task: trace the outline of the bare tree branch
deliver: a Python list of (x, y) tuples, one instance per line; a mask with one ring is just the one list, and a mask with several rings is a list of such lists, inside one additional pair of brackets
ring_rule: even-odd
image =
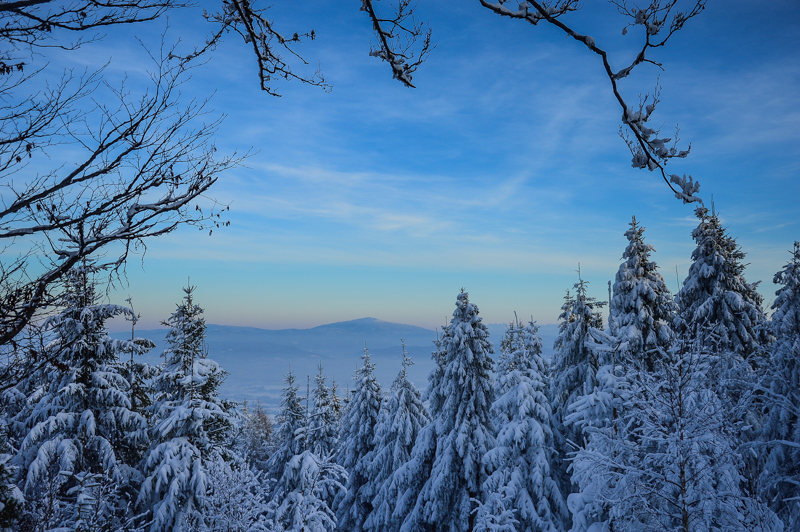
[[(0, 27), (0, 41), (13, 48), (21, 46), (30, 47), (56, 47), (70, 49), (77, 47), (87, 39), (92, 40), (97, 36), (90, 35), (87, 30), (123, 24), (129, 24), (153, 20), (162, 16), (167, 10), (185, 6), (189, 4), (176, 0), (20, 0), (0, 2), (0, 16), (2, 20)], [(81, 34), (75, 42), (66, 43), (57, 39), (54, 30), (64, 30)], [(10, 49), (0, 51), (0, 60), (10, 61)]]
[[(408, 87), (415, 88), (412, 82), (412, 75), (420, 64), (424, 62), (431, 51), (436, 46), (431, 46), (431, 30), (422, 23), (416, 21), (413, 14), (414, 8), (411, 4), (411, 0), (399, 0), (392, 16), (388, 18), (381, 17), (375, 10), (372, 0), (362, 0), (361, 10), (367, 12), (372, 22), (373, 29), (378, 39), (378, 46), (371, 48), (370, 55), (381, 59), (389, 63), (393, 73), (393, 77)], [(422, 38), (422, 43), (418, 53), (413, 50), (418, 38)]]
[(644, 38), (642, 48), (632, 62), (620, 70), (612, 70), (607, 52), (598, 46), (593, 37), (579, 33), (561, 21), (562, 16), (579, 8), (579, 0), (566, 0), (544, 1), (529, 0), (522, 2), (516, 10), (506, 7), (507, 0), (492, 1), (480, 0), (483, 6), (502, 16), (523, 20), (535, 25), (542, 21), (552, 24), (599, 56), (615, 97), (622, 110), (622, 123), (628, 134), (623, 136), (633, 156), (632, 166), (659, 172), (676, 197), (687, 203), (703, 201), (696, 195), (700, 184), (689, 177), (666, 173), (665, 165), (671, 158), (686, 158), (691, 148), (682, 151), (677, 148), (677, 134), (671, 138), (660, 137), (660, 130), (650, 127), (648, 123), (658, 103), (659, 89), (641, 99), (638, 108), (630, 107), (620, 93), (618, 82), (628, 76), (634, 68), (643, 63), (649, 63), (662, 68), (661, 64), (649, 59), (646, 54), (652, 48), (663, 47), (672, 36), (683, 27), (686, 22), (703, 11), (707, 0), (693, 0), (691, 9), (687, 11), (675, 10), (678, 0), (653, 0), (643, 9), (628, 4), (627, 0), (611, 0), (619, 12), (632, 20), (623, 30), (623, 34), (627, 34), (628, 28), (640, 25), (644, 27)]
[(300, 43), (305, 39), (312, 40), (316, 38), (315, 30), (305, 33), (294, 32), (288, 38), (277, 31), (273, 22), (266, 17), (265, 11), (254, 7), (254, 0), (223, 0), (221, 12), (211, 14), (205, 13), (206, 20), (220, 24), (220, 28), (209, 40), (207, 45), (213, 45), (221, 39), (224, 33), (230, 30), (239, 34), (245, 42), (251, 45), (258, 65), (258, 73), (261, 89), (273, 96), (281, 96), (272, 85), (274, 79), (293, 80), (310, 85), (318, 86), (327, 91), (332, 87), (325, 80), (319, 69), (308, 75), (302, 75), (295, 73), (285, 56), (289, 57), (303, 65), (308, 65), (307, 61), (293, 49), (293, 45)]
[[(156, 59), (156, 69), (151, 74), (152, 89), (136, 101), (123, 90), (97, 83), (97, 74), (84, 77), (72, 88), (70, 77), (39, 101), (27, 100), (19, 110), (38, 109), (43, 115), (16, 113), (11, 108), (1, 123), (0, 134), (6, 142), (0, 142), (0, 188), (3, 200), (0, 209), (0, 241), (7, 241), (0, 278), (0, 344), (6, 344), (21, 332), (37, 311), (48, 305), (50, 291), (54, 284), (79, 262), (102, 252), (113, 252), (111, 258), (97, 266), (112, 272), (121, 270), (131, 250), (144, 247), (146, 239), (170, 232), (180, 224), (220, 227), (220, 212), (228, 207), (212, 203), (210, 211), (196, 202), (217, 181), (219, 174), (242, 159), (235, 155), (217, 158), (212, 140), (220, 120), (205, 125), (197, 122), (204, 112), (205, 102), (192, 101), (180, 106), (178, 87), (188, 71), (188, 62), (162, 57)], [(25, 179), (18, 153), (46, 152), (46, 147), (38, 143), (40, 138), (59, 141), (84, 153), (80, 161)], [(110, 92), (117, 103), (112, 107), (95, 102), (93, 112), (78, 111), (78, 106), (101, 88)], [(8, 263), (5, 259), (21, 248), (15, 261)], [(35, 256), (40, 264), (35, 266), (30, 262)]]

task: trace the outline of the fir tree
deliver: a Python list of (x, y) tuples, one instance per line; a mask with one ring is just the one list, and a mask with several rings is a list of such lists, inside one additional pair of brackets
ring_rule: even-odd
[(430, 421), (430, 417), (423, 403), (420, 391), (407, 379), (407, 366), (414, 364), (407, 353), (403, 342), (403, 353), (402, 369), (393, 383), (389, 394), (382, 402), (377, 424), (375, 428), (375, 447), (368, 457), (370, 484), (366, 493), (373, 493), (372, 508), (363, 528), (375, 532), (397, 532), (403, 522), (395, 513), (400, 492), (400, 482), (394, 475), (403, 466), (410, 461), (413, 448), (419, 434)]
[(590, 334), (602, 330), (602, 319), (598, 311), (605, 303), (588, 296), (586, 292), (588, 283), (579, 278), (579, 282), (574, 285), (576, 292), (575, 299), (567, 292), (559, 321), (559, 332), (554, 345), (550, 394), (553, 416), (553, 426), (557, 456), (555, 464), (561, 492), (565, 496), (573, 491), (566, 457), (577, 449), (585, 446), (585, 440), (582, 428), (565, 422), (575, 403), (580, 397), (591, 394), (597, 384), (596, 375), (600, 365), (596, 348), (602, 345)]
[(347, 482), (347, 474), (342, 467), (328, 459), (321, 459), (312, 450), (306, 450), (292, 457), (286, 465), (283, 473), (276, 486), (275, 495), (269, 505), (269, 515), (274, 532), (333, 532), (336, 528), (336, 518), (327, 501), (344, 490), (343, 482)]
[(313, 392), (313, 404), (307, 411), (308, 418), (307, 422), (306, 447), (311, 450), (320, 458), (333, 459), (336, 455), (339, 448), (339, 437), (337, 408), (332, 391), (326, 384), (327, 377), (323, 373), (323, 366), (319, 364)]
[(207, 472), (209, 489), (203, 507), (192, 516), (193, 528), (199, 532), (269, 532), (266, 514), (268, 500), (261, 474), (252, 470), (242, 461), (226, 461), (221, 456), (209, 462)]
[(722, 356), (729, 367), (745, 359), (768, 341), (761, 295), (755, 290), (758, 283), (748, 284), (743, 275), (745, 266), (742, 262), (745, 255), (734, 239), (728, 236), (716, 214), (709, 215), (707, 208), (699, 207), (695, 212), (701, 223), (691, 232), (697, 246), (692, 255), (692, 263), (687, 277), (677, 296), (678, 310), (676, 321), (676, 330), (684, 340), (694, 344), (691, 348), (696, 352), (707, 352), (712, 356)]
[(625, 404), (619, 423), (587, 428), (588, 446), (576, 453), (573, 478), (581, 492), (569, 496), (574, 532), (594, 530), (681, 531), (776, 531), (782, 528), (776, 516), (742, 489), (742, 455), (737, 451), (740, 420), (710, 386), (707, 369), (708, 353), (696, 353), (682, 345), (682, 350), (674, 349), (667, 360), (659, 361), (655, 372), (638, 371), (632, 374), (628, 393), (622, 394)]
[[(397, 502), (391, 517), (401, 523), (401, 530), (415, 531), (409, 519), (413, 512), (422, 512), (417, 505), (420, 494), (431, 474), (436, 454), (439, 437), (436, 423), (432, 421), (422, 427), (413, 444), (410, 459), (395, 471), (392, 478), (397, 494)], [(434, 341), (436, 349), (431, 353), (435, 365), (428, 378), (428, 385), (422, 397), (429, 403), (429, 412), (442, 412), (444, 405), (444, 380), (446, 365), (446, 347), (449, 343), (450, 327), (445, 325), (440, 336)], [(420, 517), (416, 517), (418, 528), (427, 530)], [(380, 510), (386, 515), (388, 508)], [(402, 524), (409, 520), (409, 525)]]
[(625, 234), (629, 242), (623, 254), (624, 262), (620, 265), (613, 287), (614, 295), (610, 303), (610, 334), (615, 340), (614, 344), (616, 362), (626, 368), (646, 368), (652, 372), (656, 360), (664, 357), (672, 344), (674, 335), (670, 327), (675, 315), (677, 308), (662, 276), (657, 270), (657, 264), (650, 260), (650, 254), (655, 250), (652, 246), (644, 243), (644, 228), (638, 225), (634, 216), (630, 228)]
[(567, 517), (566, 505), (551, 467), (553, 459), (553, 436), (551, 426), (551, 412), (548, 396), (547, 368), (541, 354), (542, 344), (537, 327), (532, 321), (524, 326), (516, 322), (510, 324), (502, 343), (503, 348), (497, 370), (496, 399), (492, 406), (493, 423), (498, 429), (495, 446), (486, 454), (484, 459), (490, 473), (484, 485), (487, 503), (478, 515), (487, 521), (487, 530), (496, 529), (505, 521), (504, 511), (516, 510), (517, 530), (521, 532), (554, 532), (562, 529)]
[[(314, 401), (315, 407), (311, 408), (310, 390), (307, 391), (305, 407), (298, 395), (294, 375), (290, 372), (286, 379), (287, 386), (283, 391), (277, 438), (277, 449), (268, 462), (269, 475), (275, 481), (268, 509), (269, 520), (273, 531), (320, 532), (330, 532), (336, 529), (336, 516), (331, 507), (333, 501), (342, 496), (347, 476), (345, 470), (333, 461), (331, 452), (325, 444), (330, 441), (330, 429), (319, 421), (324, 415), (333, 412), (329, 407), (329, 393), (320, 367)], [(323, 456), (316, 455), (315, 447), (327, 453)], [(316, 442), (315, 435), (325, 436)], [(315, 428), (309, 428), (313, 422)]]
[(268, 462), (273, 444), (273, 422), (262, 403), (258, 400), (253, 408), (249, 408), (246, 400), (242, 408), (240, 420), (234, 446), (238, 454), (247, 461), (248, 465), (259, 471), (266, 471)]
[(353, 394), (344, 415), (340, 439), (342, 448), (337, 462), (349, 473), (344, 496), (336, 508), (339, 529), (355, 532), (362, 532), (365, 520), (372, 510), (372, 500), (374, 493), (370, 492), (370, 476), (368, 455), (374, 448), (375, 430), (381, 403), (380, 387), (374, 375), (374, 366), (366, 346), (362, 357), (363, 366), (357, 370), (354, 377), (355, 385)]
[(17, 414), (14, 425), (19, 439), (19, 450), (13, 464), (19, 467), (20, 484), (29, 502), (21, 528), (35, 526), (43, 530), (54, 528), (76, 530), (87, 524), (90, 514), (113, 527), (122, 527), (129, 517), (124, 499), (130, 496), (137, 476), (131, 464), (124, 460), (132, 455), (129, 451), (146, 441), (146, 419), (131, 409), (129, 383), (122, 374), (120, 354), (131, 348), (130, 342), (112, 340), (106, 334), (105, 321), (115, 316), (130, 314), (130, 310), (120, 306), (97, 304), (91, 277), (93, 267), (85, 265), (68, 274), (62, 312), (45, 321), (44, 328), (51, 340), (40, 354), (52, 362), (32, 374), (29, 382), (20, 385), (31, 393), (25, 405)]
[(12, 463), (13, 455), (8, 439), (8, 429), (4, 418), (0, 418), (0, 529), (7, 529), (15, 526), (22, 515), (24, 508), (25, 501), (22, 492), (14, 482), (14, 479), (17, 473), (17, 468)]
[[(727, 403), (726, 409), (737, 409), (746, 421), (740, 439), (748, 443), (757, 439), (761, 424), (756, 409), (749, 406), (750, 397), (758, 377), (755, 371), (771, 338), (762, 306), (762, 297), (756, 290), (757, 283), (749, 284), (744, 277), (744, 254), (734, 239), (727, 235), (717, 215), (700, 206), (695, 212), (701, 223), (692, 233), (697, 246), (692, 255), (693, 262), (683, 286), (677, 295), (678, 313), (675, 322), (675, 330), (683, 342), (688, 342), (687, 349), (708, 357), (707, 370), (711, 373), (708, 378), (719, 398)], [(747, 462), (746, 475), (748, 490), (755, 491), (761, 458), (750, 453), (744, 456)]]
[[(294, 374), (290, 371), (285, 378), (286, 385), (281, 396), (280, 411), (277, 418), (278, 422), (278, 429), (275, 437), (276, 441), (276, 449), (268, 461), (267, 466), (267, 477), (274, 480), (282, 478), (286, 466), (293, 457), (302, 453), (305, 449), (305, 438), (304, 434), (305, 414), (298, 391)], [(277, 484), (270, 495), (275, 496), (279, 486)]]
[(225, 444), (233, 425), (232, 406), (218, 398), (218, 389), (226, 374), (217, 363), (207, 357), (205, 342), (206, 323), (202, 317), (203, 310), (193, 300), (194, 286), (185, 287), (183, 301), (165, 323), (170, 329), (167, 335), (166, 366), (156, 380), (155, 389), (158, 395), (152, 407), (153, 425), (151, 432), (151, 446), (143, 465), (145, 477), (138, 499), (140, 507), (149, 514), (151, 532), (179, 529), (187, 524), (187, 520), (201, 510), (209, 486), (207, 472), (211, 463), (227, 453)]
[(772, 332), (776, 340), (771, 349), (771, 383), (766, 397), (767, 409), (764, 424), (763, 435), (768, 453), (765, 465), (760, 479), (761, 493), (786, 524), (788, 530), (800, 529), (800, 242), (795, 242), (792, 260), (774, 276), (774, 283), (781, 285), (773, 305)]
[[(325, 444), (329, 439), (324, 438), (315, 442), (315, 435), (330, 435), (330, 429), (319, 422), (323, 416), (315, 414), (310, 405), (311, 399), (307, 394), (305, 408), (301, 403), (294, 381), (294, 377), (290, 372), (281, 402), (280, 425), (278, 432), (278, 447), (269, 462), (269, 472), (276, 482), (272, 491), (268, 515), (274, 531), (319, 532), (330, 532), (336, 529), (336, 516), (331, 507), (334, 501), (343, 495), (347, 474), (344, 469), (333, 461), (332, 453)], [(320, 369), (314, 401), (316, 410), (323, 414), (330, 414), (327, 388)], [(315, 447), (327, 453), (323, 456), (316, 455)], [(309, 428), (313, 422), (315, 428)]]
[[(490, 373), (493, 363), (491, 355), (494, 351), (488, 339), (488, 331), (478, 315), (478, 307), (470, 302), (467, 293), (463, 291), (458, 296), (454, 314), (442, 343), (443, 360), (440, 396), (441, 404), (431, 404), (432, 425), (436, 426), (436, 444), (430, 476), (425, 479), (412, 511), (404, 520), (402, 530), (409, 532), (423, 529), (452, 532), (473, 529), (475, 516), (473, 511), (474, 499), (482, 499), (481, 487), (486, 477), (482, 463), (483, 456), (494, 444), (493, 431), (490, 415), (490, 408), (494, 398), (492, 379)], [(426, 453), (429, 442), (423, 438), (419, 453)], [(428, 459), (418, 454), (416, 445), (413, 453), (421, 464)]]

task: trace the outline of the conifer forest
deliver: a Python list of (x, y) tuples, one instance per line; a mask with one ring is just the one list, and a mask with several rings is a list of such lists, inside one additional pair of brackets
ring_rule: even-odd
[[(611, 70), (616, 50), (579, 31), (578, 1), (475, 1), (488, 18), (551, 28), (594, 60), (623, 124), (619, 127), (634, 170), (657, 184), (671, 208), (692, 209), (691, 230), (684, 230), (689, 268), (676, 293), (669, 290), (640, 217), (613, 231), (627, 240), (606, 299), (578, 273), (563, 298), (552, 355), (545, 357), (538, 322), (514, 315), (501, 338), (492, 336), (467, 288), (453, 287), (454, 308), (429, 349), (434, 368), (421, 388), (407, 374), (414, 362), (403, 339), (397, 338), (393, 382), (377, 382), (376, 361), (365, 346), (351, 383), (337, 386), (321, 363), (315, 375), (285, 373), (277, 412), (257, 402), (235, 402), (219, 391), (229, 373), (209, 354), (205, 311), (216, 303), (202, 300), (190, 281), (161, 324), (167, 329), (163, 351), (136, 330), (141, 317), (131, 302), (111, 304), (108, 297), (153, 240), (198, 226), (208, 235), (228, 231), (230, 205), (212, 198), (224, 174), (245, 165), (250, 153), (221, 155), (214, 141), (220, 122), (208, 119), (204, 102), (182, 96), (194, 72), (226, 43), (236, 44), (265, 97), (281, 96), (286, 82), (329, 90), (327, 79), (308, 65), (302, 45), (320, 38), (313, 30), (288, 30), (255, 0), (202, 1), (206, 40), (150, 48), (149, 87), (139, 92), (135, 82), (111, 87), (112, 67), (52, 74), (50, 53), (74, 54), (97, 39), (115, 40), (117, 28), (142, 27), (191, 7), (177, 0), (0, 0), (0, 408), (0, 530), (36, 532), (800, 532), (800, 241), (774, 267), (774, 299), (766, 304), (757, 283), (746, 280), (747, 255), (693, 177), (666, 171), (690, 153), (652, 124), (660, 88), (633, 103), (623, 84), (634, 69), (661, 64), (650, 57), (703, 14), (707, 0), (652, 0), (643, 7), (624, 0), (610, 2), (625, 29), (641, 41), (640, 51), (620, 70)], [(406, 90), (414, 88), (436, 46), (437, 35), (418, 17), (426, 1), (351, 1), (372, 37), (371, 61)], [(127, 324), (126, 339), (112, 338), (111, 322)], [(161, 362), (144, 363), (142, 355), (154, 353)]]

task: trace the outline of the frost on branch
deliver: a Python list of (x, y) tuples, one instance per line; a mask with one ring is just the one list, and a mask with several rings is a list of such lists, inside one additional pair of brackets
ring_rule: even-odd
[[(430, 28), (415, 19), (410, 0), (399, 0), (393, 14), (386, 19), (374, 9), (373, 0), (362, 0), (361, 10), (367, 12), (371, 20), (378, 42), (377, 47), (371, 47), (370, 56), (377, 57), (389, 63), (392, 69), (393, 77), (408, 87), (413, 88), (412, 75), (420, 64), (424, 62), (432, 49)], [(419, 51), (415, 52), (414, 47), (418, 38), (423, 39)]]
[(686, 174), (682, 177), (675, 174), (670, 175), (670, 181), (680, 187), (681, 191), (675, 193), (676, 197), (684, 201), (684, 203), (699, 202), (703, 202), (697, 197), (693, 195), (699, 191), (699, 183), (693, 180), (692, 176), (686, 176)]
[(318, 69), (309, 75), (299, 74), (294, 71), (289, 61), (295, 61), (308, 66), (307, 61), (294, 50), (294, 45), (301, 43), (305, 39), (314, 40), (316, 36), (314, 30), (304, 33), (283, 34), (277, 31), (273, 22), (267, 18), (265, 9), (254, 7), (255, 1), (241, 0), (222, 0), (222, 11), (211, 14), (203, 13), (207, 21), (219, 24), (219, 29), (208, 41), (204, 49), (192, 55), (197, 55), (214, 46), (229, 29), (240, 35), (246, 44), (251, 45), (257, 61), (260, 86), (262, 90), (273, 96), (281, 96), (274, 87), (275, 80), (296, 80), (302, 83), (321, 87), (327, 91), (331, 89)]
[(614, 96), (622, 109), (622, 135), (633, 155), (632, 166), (660, 172), (663, 179), (677, 197), (685, 202), (703, 202), (695, 195), (699, 186), (695, 181), (694, 188), (678, 190), (673, 186), (664, 168), (669, 159), (686, 157), (690, 150), (677, 150), (677, 133), (674, 138), (661, 138), (659, 129), (652, 128), (647, 124), (658, 102), (658, 89), (648, 104), (649, 96), (645, 96), (640, 103), (638, 111), (627, 103), (619, 89), (618, 82), (627, 77), (639, 64), (648, 63), (663, 70), (662, 64), (649, 58), (647, 54), (650, 50), (665, 46), (674, 33), (683, 28), (686, 22), (704, 10), (706, 0), (686, 0), (690, 8), (682, 12), (676, 8), (679, 0), (653, 0), (644, 8), (628, 4), (627, 0), (611, 0), (619, 13), (631, 20), (623, 29), (623, 35), (627, 35), (630, 28), (644, 26), (641, 35), (641, 46), (636, 56), (621, 69), (612, 69), (607, 50), (598, 46), (595, 39), (562, 21), (570, 12), (579, 10), (580, 4), (574, 0), (539, 1), (529, 0), (521, 2), (516, 9), (507, 8), (507, 0), (492, 1), (480, 0), (483, 6), (501, 16), (524, 20), (536, 26), (541, 20), (553, 25), (600, 57)]
[(507, 7), (508, 0), (498, 0), (498, 2), (494, 3), (481, 0), (481, 4), (489, 9), (502, 16), (523, 19), (536, 26), (540, 21), (545, 20), (549, 22), (569, 12), (578, 10), (580, 7), (578, 0), (558, 0), (554, 2), (530, 2), (524, 1), (519, 4), (516, 10)]

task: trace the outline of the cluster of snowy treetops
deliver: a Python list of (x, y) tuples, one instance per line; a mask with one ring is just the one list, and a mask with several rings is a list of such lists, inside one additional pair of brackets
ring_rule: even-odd
[(436, 363), (424, 395), (406, 378), (411, 363), (403, 345), (401, 371), (387, 392), (378, 384), (367, 348), (350, 394), (342, 399), (321, 371), (301, 385), (289, 372), (275, 424), (262, 408), (239, 408), (217, 396), (226, 372), (206, 356), (204, 319), (190, 286), (166, 325), (170, 326), (163, 364), (153, 367), (135, 360), (154, 345), (143, 339), (111, 340), (103, 322), (120, 314), (136, 320), (128, 307), (97, 304), (88, 266), (70, 276), (62, 309), (20, 344), (19, 355), (47, 361), (2, 395), (3, 414), (0, 435), (0, 527), (29, 531), (148, 531), (447, 532), (758, 531), (800, 530), (800, 242), (774, 280), (779, 286), (770, 319), (764, 311), (759, 293), (743, 278), (744, 254), (713, 214), (700, 207), (691, 269), (678, 295), (669, 292), (635, 218), (625, 234), (629, 242), (614, 283), (607, 328), (598, 314), (603, 303), (589, 296), (581, 279), (565, 297), (553, 361), (544, 360), (536, 323), (510, 323), (496, 353), (476, 307), (462, 289), (452, 319), (439, 335), (433, 354)]

